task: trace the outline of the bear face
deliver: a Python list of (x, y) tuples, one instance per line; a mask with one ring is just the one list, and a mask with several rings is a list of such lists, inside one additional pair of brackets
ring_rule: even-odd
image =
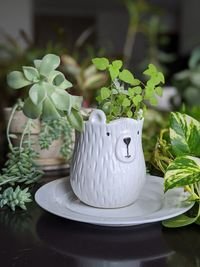
[(133, 195), (135, 199), (144, 183), (145, 167), (141, 139), (143, 120), (136, 120), (125, 118), (115, 120), (107, 124), (105, 114), (100, 110), (96, 110), (91, 113), (89, 120), (85, 123), (83, 132), (77, 133), (74, 153), (70, 173), (70, 178), (72, 187), (76, 195), (84, 202), (91, 205), (100, 207), (107, 206), (109, 207), (122, 206), (133, 201)]
[[(104, 113), (100, 110), (95, 110), (91, 115), (88, 123), (86, 123), (86, 132), (87, 130), (89, 135), (88, 138), (92, 144), (98, 146), (97, 141), (101, 143), (101, 150), (103, 154), (108, 154), (112, 157), (115, 157), (115, 159), (124, 163), (129, 163), (133, 161), (135, 157), (135, 146), (138, 146), (138, 144), (141, 144), (141, 135), (143, 123), (143, 120), (137, 121), (132, 119), (126, 118), (119, 119), (106, 124), (106, 117)], [(91, 140), (97, 138), (94, 144)], [(95, 133), (95, 138), (93, 136)]]

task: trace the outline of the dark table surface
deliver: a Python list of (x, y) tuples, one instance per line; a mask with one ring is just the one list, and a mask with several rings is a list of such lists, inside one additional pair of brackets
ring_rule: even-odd
[[(43, 210), (34, 202), (29, 205), (27, 212), (21, 211), (14, 213), (8, 210), (2, 210), (0, 213), (0, 267), (21, 267), (25, 266), (29, 267), (33, 266), (38, 267), (42, 266), (47, 267), (55, 266), (62, 267), (145, 267), (169, 267), (200, 267), (200, 247), (199, 228), (195, 225), (179, 229), (167, 229), (162, 227), (161, 223), (150, 224), (132, 227), (118, 228), (103, 227), (82, 223), (75, 222), (57, 217)], [(46, 179), (45, 182), (52, 179)]]

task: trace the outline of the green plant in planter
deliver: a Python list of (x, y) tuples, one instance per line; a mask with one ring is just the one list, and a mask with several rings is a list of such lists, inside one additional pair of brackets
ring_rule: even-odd
[[(83, 119), (79, 112), (83, 98), (71, 95), (65, 91), (73, 85), (67, 81), (62, 73), (56, 70), (60, 63), (60, 58), (52, 54), (44, 56), (42, 60), (34, 60), (35, 67), (23, 67), (23, 71), (14, 71), (9, 74), (7, 80), (10, 87), (17, 89), (30, 85), (28, 96), (24, 102), (17, 103), (13, 108), (8, 124), (7, 131), (7, 135), (10, 151), (5, 167), (0, 178), (1, 193), (0, 194), (0, 207), (9, 206), (13, 211), (18, 206), (23, 209), (26, 209), (26, 203), (31, 201), (30, 196), (29, 187), (24, 188), (26, 185), (33, 184), (44, 174), (37, 167), (34, 161), (38, 156), (32, 148), (31, 129), (34, 125), (34, 119), (41, 118), (43, 122), (43, 125), (39, 140), (41, 148), (48, 148), (52, 141), (58, 138), (66, 130), (66, 119), (73, 128), (81, 131), (83, 127)], [(10, 124), (17, 109), (22, 109), (25, 115), (29, 118), (26, 123), (22, 134), (19, 147), (13, 147), (11, 139), (17, 137), (9, 133)], [(65, 145), (62, 149), (62, 154), (69, 154), (67, 141)], [(58, 127), (55, 131), (55, 126)]]
[(165, 179), (164, 186), (165, 191), (178, 187), (183, 187), (189, 194), (188, 200), (196, 203), (194, 207), (190, 211), (188, 215), (181, 215), (175, 218), (163, 222), (164, 226), (169, 227), (181, 227), (193, 223), (200, 224), (200, 203), (199, 205), (200, 197), (200, 150), (199, 146), (200, 140), (200, 122), (190, 116), (177, 112), (175, 113), (171, 113), (170, 122), (170, 128), (162, 130), (155, 150), (154, 160), (158, 168), (165, 174), (164, 179)]
[[(53, 121), (63, 118), (68, 120), (72, 127), (79, 131), (83, 130), (83, 119), (80, 112), (82, 98), (71, 95), (64, 90), (69, 88), (73, 85), (67, 81), (62, 73), (55, 69), (59, 66), (60, 60), (58, 56), (52, 54), (44, 56), (42, 60), (34, 60), (35, 67), (23, 67), (23, 72), (17, 71), (11, 72), (8, 76), (8, 83), (12, 88), (17, 89), (27, 86), (29, 87), (28, 96), (25, 100), (22, 108), (25, 115), (29, 118), (25, 126), (18, 152), (20, 157), (23, 153), (26, 157), (26, 150), (25, 135), (28, 135), (28, 148), (31, 149), (30, 131), (27, 131), (31, 126), (34, 119), (41, 118), (46, 124), (49, 131)], [(139, 119), (142, 116), (141, 109), (145, 110), (148, 101), (153, 105), (157, 104), (156, 95), (162, 95), (162, 90), (159, 83), (164, 83), (164, 77), (162, 73), (158, 71), (154, 65), (150, 64), (147, 70), (143, 73), (150, 78), (145, 84), (141, 81), (137, 79), (126, 69), (122, 69), (123, 61), (117, 60), (110, 63), (107, 58), (96, 58), (92, 60), (98, 70), (108, 70), (111, 78), (111, 86), (101, 88), (98, 98), (99, 106), (106, 113), (108, 121), (121, 117), (126, 117)], [(40, 136), (40, 143), (44, 148), (48, 148), (50, 142), (44, 129)], [(1, 197), (9, 195), (11, 200), (14, 190), (8, 190)], [(13, 209), (16, 207), (14, 205), (2, 200), (2, 205), (7, 204)], [(11, 152), (11, 158), (14, 151), (8, 135)], [(20, 158), (16, 158), (17, 164), (20, 165)], [(14, 179), (8, 182), (15, 183)], [(21, 207), (24, 207), (23, 202)], [(11, 171), (13, 166), (11, 165)]]
[(156, 67), (152, 64), (149, 64), (148, 68), (142, 73), (149, 78), (145, 83), (134, 77), (132, 73), (128, 70), (122, 68), (123, 64), (121, 60), (116, 60), (112, 62), (105, 58), (94, 58), (93, 63), (99, 71), (100, 70), (104, 71), (106, 70), (110, 73), (111, 83), (108, 87), (101, 87), (100, 94), (97, 98), (98, 103), (100, 108), (104, 111), (107, 116), (107, 120), (108, 122), (114, 119), (122, 117), (126, 117), (138, 119), (141, 115), (141, 110), (145, 111), (148, 103), (152, 105), (157, 105), (157, 95), (162, 96), (162, 89), (160, 85), (164, 83), (164, 77), (162, 73), (158, 71)]

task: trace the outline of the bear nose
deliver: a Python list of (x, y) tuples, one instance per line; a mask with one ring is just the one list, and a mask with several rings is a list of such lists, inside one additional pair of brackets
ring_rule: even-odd
[(123, 140), (126, 145), (129, 145), (130, 144), (131, 138), (129, 136), (128, 138), (124, 138)]

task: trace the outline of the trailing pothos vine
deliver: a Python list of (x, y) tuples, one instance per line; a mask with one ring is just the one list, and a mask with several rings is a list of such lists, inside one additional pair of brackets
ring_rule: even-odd
[(173, 188), (182, 187), (188, 192), (188, 197), (187, 201), (194, 202), (195, 204), (191, 210), (186, 214), (180, 215), (174, 218), (164, 221), (163, 225), (167, 227), (179, 227), (188, 225), (194, 223), (200, 225), (200, 145), (200, 122), (193, 118), (185, 114), (182, 114), (178, 112), (171, 112), (170, 125), (169, 129), (162, 130), (158, 140), (154, 154), (154, 165), (164, 173), (164, 188), (165, 192)]

